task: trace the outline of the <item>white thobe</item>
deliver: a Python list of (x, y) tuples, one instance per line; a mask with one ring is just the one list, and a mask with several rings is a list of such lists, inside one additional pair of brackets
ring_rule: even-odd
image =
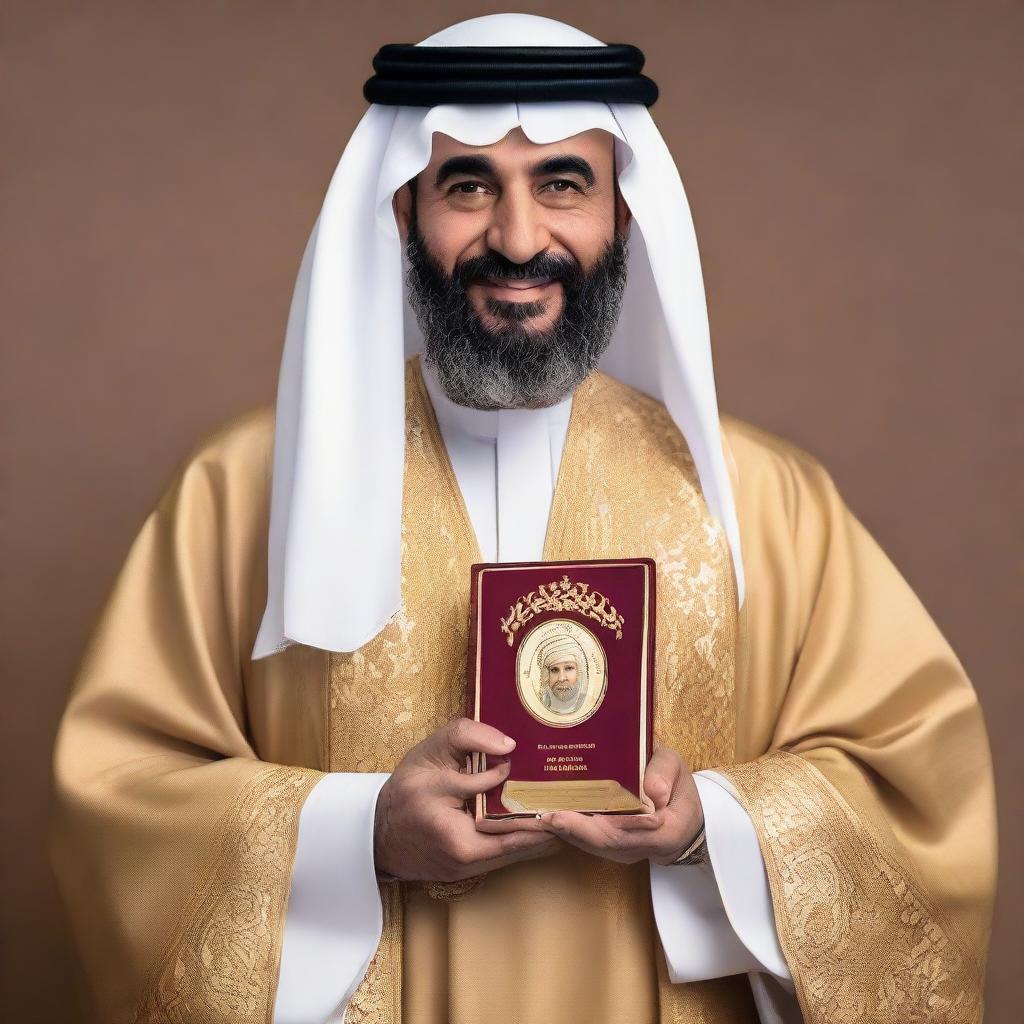
[[(338, 1024), (375, 951), (381, 935), (382, 914), (374, 867), (373, 842), (375, 802), (388, 774), (329, 773), (313, 789), (302, 808), (284, 936), (273, 1024)], [(703, 810), (710, 864), (693, 866), (650, 866), (653, 913), (672, 982), (690, 982), (747, 972), (763, 1024), (787, 1024), (800, 1019), (792, 994), (792, 980), (778, 941), (767, 878), (754, 827), (729, 781), (710, 769), (694, 775)], [(485, 561), (540, 561), (571, 408), (571, 397), (547, 409), (482, 411), (455, 405), (442, 392), (426, 366), (424, 377), (448, 454)]]

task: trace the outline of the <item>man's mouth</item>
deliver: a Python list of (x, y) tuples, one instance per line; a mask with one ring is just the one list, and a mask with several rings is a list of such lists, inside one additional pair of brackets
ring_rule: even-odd
[(489, 297), (502, 301), (536, 301), (544, 297), (550, 288), (557, 283), (556, 279), (548, 277), (521, 279), (483, 279), (478, 282)]

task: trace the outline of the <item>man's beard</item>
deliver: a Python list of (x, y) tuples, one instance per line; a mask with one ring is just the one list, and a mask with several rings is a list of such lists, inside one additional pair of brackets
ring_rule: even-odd
[[(589, 273), (571, 256), (540, 253), (524, 265), (513, 263), (495, 251), (460, 262), (450, 277), (428, 250), (414, 220), (406, 249), (410, 303), (424, 337), (426, 359), (444, 392), (456, 404), (481, 409), (542, 408), (555, 404), (574, 391), (595, 367), (610, 343), (619, 313), (626, 277), (628, 251), (625, 236), (617, 233)], [(522, 280), (548, 277), (562, 283), (562, 308), (552, 327), (542, 331), (528, 330), (529, 318), (543, 312), (544, 303), (488, 300), (487, 307), (493, 318), (506, 321), (496, 330), (485, 325), (470, 302), (467, 287), (477, 280)]]

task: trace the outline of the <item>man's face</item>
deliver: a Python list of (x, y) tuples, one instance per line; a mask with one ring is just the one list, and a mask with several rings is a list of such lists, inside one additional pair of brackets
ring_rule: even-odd
[(615, 185), (613, 136), (597, 128), (551, 144), (535, 145), (517, 127), (497, 143), (482, 147), (467, 145), (436, 132), (430, 162), (415, 180), (415, 193), (407, 186), (395, 193), (395, 215), (408, 250), (410, 298), (424, 332), (427, 354), (449, 396), (460, 403), (485, 408), (547, 405), (565, 396), (591, 370), (611, 339), (625, 278), (625, 229), (630, 215)]
[(578, 681), (578, 669), (574, 659), (568, 658), (548, 665), (548, 684), (549, 688), (559, 700), (565, 701), (571, 698), (575, 692)]

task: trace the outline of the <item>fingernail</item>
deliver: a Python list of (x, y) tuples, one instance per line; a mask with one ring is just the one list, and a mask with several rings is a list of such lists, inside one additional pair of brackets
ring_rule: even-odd
[(512, 750), (515, 746), (515, 742), (512, 738), (508, 736), (503, 736), (502, 746), (507, 750)]

